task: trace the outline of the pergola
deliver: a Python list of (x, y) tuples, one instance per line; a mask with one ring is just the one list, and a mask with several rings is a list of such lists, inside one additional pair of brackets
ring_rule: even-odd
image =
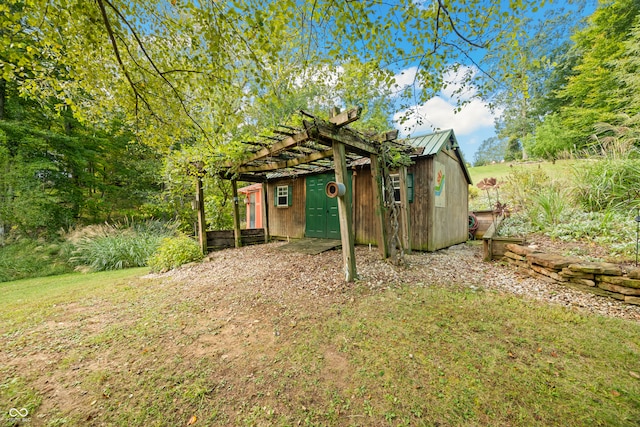
[[(345, 276), (345, 280), (349, 282), (357, 278), (354, 245), (355, 239), (353, 226), (350, 189), (346, 182), (348, 175), (348, 168), (354, 161), (362, 161), (363, 157), (370, 158), (374, 193), (374, 200), (377, 217), (377, 241), (380, 254), (384, 259), (389, 255), (386, 234), (382, 181), (381, 176), (385, 149), (391, 146), (407, 154), (412, 150), (397, 140), (398, 131), (391, 131), (381, 134), (363, 134), (346, 126), (360, 118), (361, 108), (355, 108), (343, 112), (333, 111), (328, 121), (319, 118), (304, 112), (303, 128), (297, 128), (281, 125), (273, 131), (274, 136), (267, 136), (256, 142), (245, 142), (249, 155), (240, 161), (224, 163), (219, 173), (222, 178), (231, 180), (234, 200), (234, 234), (236, 247), (242, 246), (241, 240), (237, 185), (237, 181), (256, 182), (265, 182), (274, 176), (294, 176), (314, 173), (334, 169), (337, 183), (345, 184), (347, 191), (344, 195), (338, 197), (338, 210)], [(202, 182), (198, 179), (197, 195), (199, 238), (205, 252), (207, 244), (204, 213)], [(406, 167), (400, 167), (400, 187), (406, 189)], [(268, 217), (267, 193), (263, 190), (263, 216)], [(265, 221), (265, 239), (269, 239), (268, 221)], [(404, 206), (406, 206), (406, 190), (404, 193)], [(407, 216), (407, 209), (402, 209), (403, 214)], [(408, 224), (408, 220), (404, 217), (404, 224)]]

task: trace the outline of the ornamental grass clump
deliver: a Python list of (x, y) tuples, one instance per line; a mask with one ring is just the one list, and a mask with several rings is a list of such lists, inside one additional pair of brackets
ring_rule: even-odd
[(79, 270), (97, 271), (114, 270), (135, 267), (146, 266), (149, 258), (159, 246), (162, 239), (175, 233), (175, 226), (171, 224), (161, 225), (154, 220), (147, 224), (106, 224), (89, 226), (69, 233), (67, 239), (71, 244), (73, 248), (69, 262)]
[(578, 203), (587, 211), (624, 210), (628, 209), (630, 201), (637, 199), (637, 192), (640, 187), (640, 159), (634, 157), (621, 159), (608, 157), (598, 161), (587, 163), (575, 169), (575, 177), (577, 184), (576, 193)]

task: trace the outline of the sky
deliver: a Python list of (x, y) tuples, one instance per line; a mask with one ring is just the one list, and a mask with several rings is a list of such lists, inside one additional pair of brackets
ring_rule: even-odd
[[(407, 110), (395, 114), (393, 118), (395, 126), (400, 132), (400, 137), (413, 136), (434, 132), (436, 130), (453, 129), (466, 161), (472, 164), (475, 153), (484, 140), (496, 136), (495, 129), (495, 120), (501, 116), (501, 110), (491, 111), (487, 103), (475, 97), (476, 92), (472, 87), (461, 96), (461, 100), (468, 101), (457, 113), (458, 104), (453, 95), (455, 89), (460, 87), (462, 79), (454, 75), (444, 76), (444, 80), (449, 82), (447, 89), (442, 91), (435, 97), (423, 104), (414, 105), (411, 109), (410, 119), (401, 125), (398, 120)], [(545, 20), (550, 9), (574, 9), (576, 21), (580, 18), (591, 14), (597, 5), (597, 1), (593, 0), (574, 1), (570, 0), (561, 0), (557, 2), (548, 2), (536, 12), (529, 12), (525, 15), (534, 21)], [(398, 93), (409, 85), (413, 84), (417, 68), (411, 67), (397, 72), (396, 79)], [(474, 73), (477, 69), (462, 66), (458, 71), (459, 77), (468, 72)]]
[[(473, 162), (474, 153), (483, 141), (495, 135), (494, 123), (496, 118), (500, 115), (500, 111), (491, 111), (487, 103), (475, 97), (475, 89), (469, 88), (458, 98), (469, 102), (462, 107), (461, 111), (457, 111), (457, 101), (453, 94), (460, 85), (455, 75), (447, 75), (444, 80), (451, 82), (439, 95), (422, 104), (416, 105), (411, 108), (409, 120), (401, 124), (399, 122), (400, 117), (408, 111), (397, 112), (393, 118), (396, 127), (400, 132), (400, 137), (415, 136), (431, 133), (436, 130), (453, 129), (466, 161)], [(417, 68), (413, 67), (402, 71), (395, 76), (398, 92), (413, 83)], [(460, 67), (459, 75), (466, 73), (470, 68)]]

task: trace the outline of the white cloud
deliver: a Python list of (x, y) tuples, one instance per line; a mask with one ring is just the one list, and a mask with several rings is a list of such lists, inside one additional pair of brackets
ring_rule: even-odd
[[(426, 103), (395, 114), (394, 119), (402, 135), (427, 133), (441, 129), (453, 129), (456, 135), (463, 136), (472, 135), (476, 132), (492, 129), (494, 125), (494, 115), (486, 103), (478, 99), (474, 99), (462, 107), (461, 111), (456, 112), (456, 104), (439, 96), (433, 98)], [(401, 124), (399, 122), (403, 115), (408, 115), (408, 120)]]
[(440, 92), (448, 99), (457, 99), (465, 101), (473, 98), (477, 93), (477, 88), (468, 83), (477, 73), (477, 67), (459, 66), (456, 70), (450, 69), (443, 74), (443, 80), (446, 86)]
[(415, 78), (419, 67), (414, 66), (409, 68), (408, 68), (401, 71), (394, 76), (395, 80), (395, 84), (392, 90), (396, 93), (399, 93), (406, 88), (416, 83)]
[[(493, 131), (496, 114), (492, 113), (487, 103), (475, 97), (478, 90), (473, 86), (466, 83), (477, 71), (476, 67), (459, 66), (454, 71), (453, 67), (443, 74), (443, 81), (447, 84), (437, 96), (424, 103), (399, 112), (394, 115), (394, 120), (403, 137), (409, 134), (415, 135), (445, 129), (453, 129), (458, 136), (466, 136), (467, 141), (474, 141), (478, 135)], [(402, 88), (412, 83), (417, 71), (417, 67), (411, 67), (396, 75), (396, 80)], [(457, 113), (458, 101), (466, 102)], [(400, 124), (401, 117), (409, 117), (404, 123)]]

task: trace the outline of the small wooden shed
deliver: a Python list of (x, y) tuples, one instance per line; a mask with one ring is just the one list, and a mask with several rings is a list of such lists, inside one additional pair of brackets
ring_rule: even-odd
[[(341, 240), (345, 281), (353, 281), (357, 276), (354, 247), (355, 243), (377, 244), (381, 257), (385, 258), (415, 249), (434, 250), (465, 241), (467, 237), (467, 197), (469, 176), (453, 132), (448, 131), (405, 141), (397, 141), (397, 131), (378, 133), (362, 133), (347, 126), (360, 117), (361, 107), (341, 112), (333, 110), (328, 121), (302, 111), (302, 127), (279, 126), (271, 135), (261, 136), (262, 140), (242, 142), (246, 147), (242, 159), (224, 161), (213, 168), (221, 178), (231, 180), (234, 199), (234, 239), (236, 248), (242, 245), (239, 212), (240, 201), (237, 185), (238, 181), (262, 183), (262, 219), (265, 242), (272, 237), (288, 238), (317, 237)], [(204, 252), (208, 249), (205, 225), (202, 180), (201, 176), (206, 173), (202, 162), (196, 162), (196, 206), (198, 210), (198, 235)]]
[[(423, 251), (433, 251), (464, 242), (468, 239), (468, 188), (471, 180), (453, 130), (447, 130), (408, 139), (403, 142), (412, 147), (411, 164), (407, 169), (406, 184), (408, 202), (400, 211), (406, 210), (399, 218), (398, 229), (406, 248)], [(277, 173), (269, 175), (265, 184), (269, 211), (268, 226), (271, 236), (278, 238), (293, 238), (314, 237), (334, 239), (340, 239), (340, 225), (337, 210), (337, 199), (326, 197), (325, 190), (327, 183), (335, 180), (335, 173), (329, 168), (312, 173), (298, 174)], [(377, 244), (377, 224), (370, 159), (366, 157), (352, 161), (349, 167), (349, 180), (352, 197), (352, 215), (356, 244)], [(394, 203), (401, 204), (401, 182), (400, 171), (392, 171), (389, 177), (394, 190)]]

